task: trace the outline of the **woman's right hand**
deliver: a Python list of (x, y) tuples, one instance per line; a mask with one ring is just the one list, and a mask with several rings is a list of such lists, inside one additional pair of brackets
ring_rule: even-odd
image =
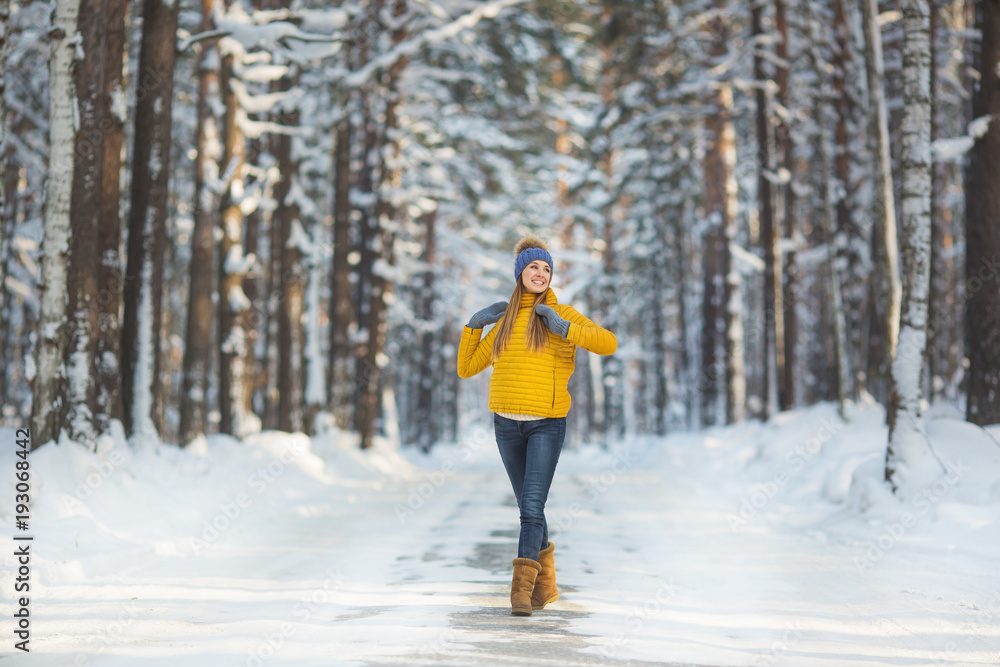
[(473, 329), (481, 329), (487, 325), (495, 323), (505, 314), (508, 303), (500, 301), (493, 304), (475, 313), (470, 319), (466, 326)]

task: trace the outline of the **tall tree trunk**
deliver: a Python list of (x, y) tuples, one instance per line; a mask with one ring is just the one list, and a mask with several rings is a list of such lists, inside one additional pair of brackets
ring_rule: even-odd
[[(368, 336), (362, 361), (363, 374), (359, 375), (360, 392), (357, 407), (357, 423), (362, 449), (372, 445), (381, 403), (380, 387), (382, 378), (380, 361), (385, 342), (386, 312), (386, 301), (392, 288), (391, 282), (380, 273), (374, 271), (374, 260), (391, 264), (393, 260), (395, 206), (390, 201), (388, 189), (398, 186), (399, 173), (397, 167), (389, 161), (398, 158), (399, 147), (393, 134), (398, 126), (397, 109), (399, 102), (398, 81), (409, 60), (405, 56), (399, 58), (388, 68), (385, 89), (384, 122), (382, 132), (374, 132), (382, 140), (374, 142), (381, 147), (374, 156), (378, 164), (377, 179), (373, 180), (374, 210), (366, 246), (371, 257), (369, 305), (364, 322)], [(392, 16), (398, 19), (406, 13), (407, 0), (392, 0)], [(406, 39), (408, 32), (401, 27), (392, 32), (392, 44), (396, 45)], [(375, 10), (380, 9), (381, 0), (375, 3)]]
[[(796, 269), (794, 263), (794, 251), (790, 251), (782, 263), (782, 273), (778, 275), (775, 292), (779, 305), (776, 311), (781, 313), (782, 325), (781, 341), (777, 343), (778, 367), (782, 376), (779, 380), (779, 408), (783, 411), (790, 410), (795, 404), (795, 368), (798, 324), (794, 298)], [(783, 213), (785, 231), (789, 239), (795, 239), (797, 235), (796, 196), (792, 186), (796, 169), (790, 116), (782, 119), (775, 133), (775, 151), (788, 175), (782, 187), (778, 188), (776, 193), (782, 205), (778, 207)], [(775, 76), (778, 103), (787, 109), (790, 105), (789, 94), (790, 61), (788, 20), (786, 15), (787, 7), (784, 0), (775, 0), (775, 29), (778, 35), (776, 54), (779, 60)]]
[[(709, 142), (704, 159), (705, 195), (705, 214), (709, 221), (709, 230), (705, 232), (705, 246), (703, 260), (704, 277), (701, 376), (698, 387), (702, 393), (701, 420), (703, 427), (716, 423), (720, 375), (725, 379), (725, 418), (728, 424), (742, 419), (745, 399), (745, 381), (743, 358), (741, 310), (738, 276), (730, 276), (731, 261), (729, 245), (735, 238), (735, 214), (737, 186), (733, 169), (735, 162), (735, 134), (731, 118), (733, 100), (731, 86), (719, 83), (710, 100), (715, 109), (705, 122)], [(727, 51), (727, 29), (720, 19), (714, 19), (712, 31), (714, 42), (709, 48), (713, 57), (723, 57)], [(720, 343), (724, 355), (719, 358)], [(724, 322), (720, 331), (720, 318)]]
[[(604, 390), (604, 408), (603, 431), (605, 443), (617, 441), (625, 431), (624, 418), (623, 367), (621, 360), (613, 355), (600, 357), (602, 373), (602, 383)], [(602, 291), (603, 309), (606, 319), (605, 326), (613, 329), (617, 326), (614, 313), (617, 308), (613, 276), (618, 272), (615, 243), (615, 226), (612, 213), (612, 203), (608, 201), (604, 216), (603, 235), (604, 247), (602, 255), (603, 280), (604, 284)], [(611, 182), (612, 157), (610, 149), (605, 156), (605, 176), (608, 195), (612, 192)]]
[(125, 0), (102, 3), (82, 0), (77, 23), (83, 58), (74, 68), (74, 86), (79, 110), (77, 130), (74, 141), (75, 158), (70, 213), (71, 224), (67, 308), (70, 330), (64, 355), (67, 371), (65, 427), (71, 439), (94, 446), (97, 435), (108, 427), (110, 420), (121, 418), (121, 398), (119, 390), (119, 312), (122, 295), (122, 280), (118, 248), (121, 236), (119, 177), (124, 125), (125, 101), (122, 77), (124, 52)]
[[(615, 203), (612, 196), (615, 190), (614, 173), (614, 148), (610, 134), (606, 138), (606, 147), (601, 157), (604, 193), (606, 198), (601, 213), (603, 219), (602, 238), (604, 245), (602, 256), (603, 275), (601, 293), (602, 309), (605, 319), (604, 325), (613, 330), (616, 326), (617, 300), (614, 276), (618, 273), (615, 237), (616, 224), (614, 219)], [(623, 363), (619, 357), (609, 355), (600, 357), (602, 374), (601, 381), (604, 391), (603, 435), (605, 444), (616, 441), (625, 431), (623, 379), (624, 373)], [(614, 44), (615, 34), (609, 29), (601, 46), (603, 69), (599, 86), (603, 106), (610, 111), (616, 104), (615, 86), (618, 75), (614, 62)], [(611, 26), (618, 20), (615, 3), (604, 1), (602, 9), (602, 25)]]
[(304, 405), (303, 430), (310, 435), (314, 433), (316, 417), (326, 404), (325, 367), (322, 352), (322, 339), (320, 325), (320, 296), (321, 284), (324, 279), (322, 261), (319, 249), (313, 241), (319, 237), (321, 224), (313, 216), (311, 220), (310, 249), (305, 258), (305, 267), (308, 273), (303, 299), (304, 315), (300, 326), (302, 330), (301, 387)]
[[(244, 276), (243, 289), (250, 305), (246, 317), (246, 344), (244, 349), (242, 365), (244, 369), (243, 379), (244, 385), (242, 392), (244, 414), (255, 414), (254, 403), (261, 377), (257, 355), (257, 343), (262, 328), (267, 327), (267, 319), (260, 287), (260, 275), (255, 266)], [(262, 213), (258, 207), (246, 215), (244, 246), (247, 255), (260, 256), (259, 243)], [(250, 165), (260, 165), (261, 141), (258, 136), (248, 141), (248, 155), (247, 160)], [(255, 182), (250, 187), (261, 188), (262, 193), (266, 193), (268, 185), (266, 175)], [(262, 194), (261, 200), (268, 195)]]
[(345, 111), (335, 130), (333, 252), (331, 278), (330, 315), (330, 353), (327, 397), (329, 402), (329, 409), (339, 427), (345, 430), (351, 422), (352, 384), (350, 374), (351, 351), (348, 333), (352, 318), (349, 256), (350, 248), (350, 213), (352, 123), (349, 112), (352, 105), (352, 99), (344, 99)]
[[(703, 234), (702, 264), (703, 276), (701, 343), (700, 356), (700, 374), (696, 387), (700, 398), (699, 405), (700, 422), (703, 427), (711, 426), (718, 423), (719, 380), (725, 371), (720, 366), (720, 316), (722, 295), (719, 289), (721, 246), (724, 239), (717, 220), (710, 220), (710, 226)], [(713, 201), (714, 177), (710, 175), (709, 165), (715, 166), (718, 156), (713, 148), (706, 152), (706, 201)], [(709, 122), (714, 124), (715, 119), (711, 118)]]
[[(936, 200), (932, 205), (932, 224), (938, 228), (938, 240), (932, 239), (932, 250), (941, 255), (937, 271), (932, 257), (931, 280), (938, 279), (939, 298), (931, 297), (939, 305), (930, 321), (937, 350), (933, 357), (932, 374), (933, 398), (945, 398), (957, 403), (959, 371), (964, 356), (965, 304), (960, 285), (964, 277), (964, 256), (954, 251), (957, 242), (964, 243), (965, 202), (964, 197), (965, 186), (961, 163), (937, 164)], [(950, 0), (938, 8), (944, 25), (939, 37), (948, 39), (939, 51), (942, 57), (933, 71), (940, 71), (939, 81), (949, 81), (960, 87), (969, 70), (963, 57), (965, 43), (969, 41), (965, 13), (966, 0)], [(938, 135), (952, 136), (963, 132), (968, 121), (964, 98), (957, 96), (944, 96), (932, 82), (932, 92), (936, 97)]]
[[(279, 244), (273, 251), (279, 253), (280, 299), (278, 307), (278, 336), (277, 340), (278, 360), (277, 372), (278, 404), (278, 428), (286, 432), (299, 431), (303, 428), (302, 416), (303, 398), (301, 389), (303, 337), (302, 323), (304, 288), (303, 256), (292, 234), (302, 234), (298, 204), (290, 195), (294, 181), (298, 179), (298, 161), (292, 157), (292, 138), (287, 135), (279, 135), (273, 138), (275, 155), (282, 178), (275, 186), (275, 196), (278, 206), (274, 213), (273, 222), (279, 229)], [(289, 124), (298, 124), (298, 111), (286, 115)], [(291, 85), (291, 80), (283, 79), (280, 85), (287, 91)]]
[[(822, 198), (820, 227), (827, 250), (823, 280), (827, 294), (831, 300), (830, 308), (833, 325), (834, 363), (836, 371), (834, 388), (840, 416), (845, 417), (845, 403), (848, 384), (848, 364), (841, 281), (836, 268), (836, 240), (833, 226), (834, 212), (831, 160), (828, 153), (828, 140), (825, 121), (825, 101), (818, 92), (814, 101), (815, 107), (814, 116), (817, 120), (818, 135), (816, 141), (816, 157), (820, 166)], [(816, 28), (810, 3), (804, 2), (806, 21), (806, 39), (809, 46), (808, 52), (811, 67), (821, 81), (823, 68), (816, 39)]]
[[(438, 414), (441, 421), (441, 438), (446, 441), (454, 443), (457, 439), (459, 414), (459, 378), (456, 372), (443, 372), (441, 409)], [(450, 369), (454, 359), (454, 351), (458, 349), (460, 341), (458, 332), (462, 329), (456, 323), (449, 321), (444, 324), (442, 331), (442, 344), (438, 349), (439, 366), (443, 369)]]
[(162, 361), (160, 337), (161, 330), (164, 254), (166, 250), (166, 222), (171, 143), (171, 122), (178, 4), (172, 2), (169, 6), (161, 0), (145, 0), (136, 110), (134, 156), (122, 333), (122, 394), (124, 425), (127, 434), (149, 430), (145, 437), (154, 437), (162, 427)]
[[(672, 278), (675, 285), (675, 298), (677, 302), (678, 313), (679, 341), (678, 345), (679, 353), (677, 372), (678, 385), (684, 389), (685, 427), (690, 430), (694, 428), (695, 406), (695, 395), (697, 388), (692, 381), (692, 367), (689, 349), (689, 333), (691, 325), (688, 309), (688, 283), (691, 275), (688, 252), (688, 240), (685, 223), (685, 212), (681, 208), (672, 217), (672, 223), (674, 256)], [(675, 183), (679, 188), (680, 178)]]
[(16, 180), (10, 176), (17, 171), (15, 165), (11, 164), (10, 156), (11, 150), (0, 151), (0, 158), (8, 168), (3, 173), (0, 187), (4, 187), (7, 191), (16, 194), (4, 202), (4, 208), (0, 216), (0, 234), (3, 238), (0, 248), (0, 367), (0, 404), (13, 406), (20, 402), (9, 394), (10, 383), (17, 372), (14, 359), (23, 359), (23, 357), (11, 357), (11, 348), (15, 345), (13, 340), (24, 338), (29, 330), (22, 324), (19, 332), (14, 333), (11, 312), (11, 299), (5, 287), (4, 276), (9, 275), (13, 254), (8, 240), (12, 238), (16, 221), (17, 209)]
[(14, 221), (9, 215), (8, 200), (15, 193), (8, 179), (9, 148), (7, 138), (6, 71), (10, 43), (9, 36), (9, 0), (0, 0), (0, 366), (0, 404), (5, 405), (10, 404), (7, 397), (8, 338), (12, 335), (8, 328), (6, 279), (10, 252), (10, 241), (13, 237)]
[(923, 367), (925, 357), (929, 280), (931, 157), (930, 134), (930, 44), (929, 0), (907, 0), (903, 5), (903, 60), (902, 177), (903, 299), (899, 341), (892, 367), (893, 385), (888, 411), (889, 438), (886, 457), (885, 477), (896, 491), (905, 484), (929, 482), (927, 475), (939, 471), (920, 423)]
[(434, 267), (436, 260), (436, 232), (435, 228), (437, 213), (436, 207), (421, 216), (425, 233), (425, 240), (422, 260), (428, 268), (424, 273), (418, 304), (417, 316), (420, 320), (421, 356), (418, 377), (417, 405), (414, 418), (417, 428), (415, 443), (425, 452), (429, 450), (439, 436), (434, 412), (435, 406), (435, 377), (437, 368), (434, 341)]
[[(759, 164), (757, 185), (761, 241), (764, 251), (764, 305), (763, 386), (762, 397), (765, 408), (763, 419), (773, 414), (784, 401), (784, 321), (782, 309), (782, 259), (780, 250), (781, 228), (773, 203), (771, 180), (775, 172), (774, 163), (774, 134), (770, 116), (770, 100), (764, 84), (768, 79), (764, 69), (764, 57), (758, 52), (766, 46), (758, 42), (755, 50), (754, 63), (754, 77), (758, 84), (756, 91), (756, 124)], [(753, 35), (764, 36), (763, 17), (763, 4), (757, 2), (752, 9)]]
[(974, 118), (993, 117), (986, 132), (973, 146), (966, 178), (966, 272), (967, 308), (966, 321), (969, 364), (967, 420), (982, 425), (1000, 423), (1000, 290), (996, 287), (1000, 278), (1000, 199), (1000, 72), (1000, 1), (985, 0), (977, 4), (976, 26), (982, 38), (978, 68), (981, 78), (974, 96), (973, 111)]
[(652, 405), (654, 413), (651, 426), (652, 432), (658, 435), (665, 435), (667, 431), (666, 423), (668, 399), (666, 368), (668, 352), (666, 343), (667, 327), (663, 314), (666, 306), (666, 287), (664, 282), (669, 273), (665, 244), (666, 224), (660, 217), (653, 220), (654, 230), (654, 250), (650, 260), (652, 264), (651, 280), (652, 284), (651, 304), (653, 308), (651, 322), (653, 365), (652, 372), (653, 396)]
[(870, 340), (877, 341), (868, 358), (866, 382), (880, 400), (887, 398), (880, 388), (885, 386), (889, 364), (894, 357), (898, 338), (902, 284), (899, 278), (898, 244), (889, 141), (888, 117), (884, 89), (884, 72), (882, 42), (878, 19), (878, 0), (864, 0), (862, 19), (865, 37), (866, 77), (869, 95), (871, 143), (875, 157), (874, 188), (876, 198), (872, 212), (872, 257), (875, 265), (874, 284), (870, 292), (874, 301), (870, 308), (876, 318)]
[[(852, 148), (850, 144), (854, 105), (852, 91), (853, 57), (846, 3), (849, 0), (835, 0), (833, 4), (834, 16), (834, 39), (832, 79), (834, 92), (832, 104), (836, 119), (833, 134), (834, 151), (833, 162), (835, 180), (839, 185), (834, 196), (835, 220), (834, 235), (843, 235), (847, 240), (846, 245), (838, 250), (837, 257), (849, 265), (842, 275), (849, 286), (855, 273), (850, 267), (857, 266), (861, 260), (856, 245), (851, 242), (856, 227), (853, 218), (852, 202), (856, 193), (855, 180), (851, 175)], [(845, 348), (848, 358), (855, 362), (857, 355), (853, 352), (869, 342), (857, 334), (859, 318), (854, 303), (849, 297), (857, 291), (851, 290), (845, 298), (844, 312), (845, 328)], [(846, 378), (845, 394), (856, 400), (861, 388), (858, 373)]]
[[(281, 274), (281, 226), (278, 216), (272, 211), (268, 229), (269, 249), (263, 329), (265, 339), (263, 348), (264, 352), (260, 382), (266, 398), (264, 407), (263, 424), (264, 428), (272, 430), (279, 428), (280, 405), (278, 383), (278, 320), (282, 297)], [(276, 197), (277, 182), (275, 182), (270, 193), (272, 198)]]
[[(7, 162), (7, 116), (6, 93), (6, 68), (9, 50), (9, 0), (0, 0), (0, 261), (5, 258), (10, 238), (7, 234), (7, 201), (8, 195), (6, 174)], [(5, 274), (0, 273), (0, 292), (3, 292), (3, 280)], [(0, 396), (0, 401), (5, 397)]]
[(243, 191), (246, 149), (245, 139), (238, 123), (239, 103), (233, 83), (234, 77), (234, 54), (227, 54), (222, 59), (220, 85), (225, 111), (223, 126), (224, 147), (221, 161), (223, 193), (220, 209), (221, 240), (219, 244), (219, 267), (218, 271), (219, 303), (217, 329), (219, 357), (219, 431), (240, 437), (248, 426), (242, 393), (245, 388), (243, 363), (246, 337), (243, 315), (249, 305), (242, 288), (244, 275), (254, 258), (244, 257), (242, 228), (243, 217), (237, 198)]
[(731, 88), (727, 85), (720, 90), (718, 100), (722, 103), (723, 125), (720, 139), (722, 160), (725, 172), (723, 207), (720, 211), (722, 218), (723, 241), (721, 245), (721, 272), (724, 282), (724, 301), (726, 380), (726, 422), (730, 424), (742, 421), (745, 414), (746, 386), (744, 345), (742, 289), (739, 272), (733, 268), (731, 248), (737, 243), (737, 183), (735, 175), (736, 156), (735, 133), (731, 118), (733, 102)]
[[(199, 82), (194, 193), (194, 228), (192, 232), (189, 289), (182, 381), (179, 442), (182, 447), (199, 435), (206, 433), (208, 404), (207, 397), (212, 323), (213, 319), (214, 263), (215, 242), (213, 238), (216, 212), (215, 195), (206, 185), (218, 179), (218, 123), (212, 112), (219, 99), (219, 80), (217, 70), (211, 69), (216, 51), (216, 39), (202, 42), (198, 70)], [(202, 0), (202, 33), (214, 29), (212, 17), (214, 0)]]
[[(125, 97), (124, 60), (126, 49), (125, 27), (128, 0), (101, 1), (93, 5), (94, 9), (103, 8), (103, 16), (92, 26), (95, 32), (94, 45), (104, 49), (103, 78), (100, 96), (103, 119), (97, 128), (104, 136), (101, 170), (100, 213), (96, 222), (99, 230), (98, 253), (100, 260), (98, 272), (97, 329), (94, 334), (97, 339), (96, 353), (92, 363), (97, 384), (97, 425), (100, 431), (105, 431), (109, 419), (121, 420), (123, 416), (120, 369), (121, 349), (121, 311), (123, 295), (123, 268), (120, 253), (123, 223), (120, 213), (122, 193), (120, 178), (124, 157), (125, 124), (128, 104)], [(89, 207), (85, 215), (90, 216)]]
[[(932, 163), (931, 168), (930, 216), (931, 224), (928, 312), (924, 397), (932, 402), (936, 398), (935, 379), (941, 377), (938, 373), (940, 342), (946, 338), (948, 325), (943, 320), (949, 311), (946, 262), (943, 256), (947, 224), (942, 199), (943, 165)], [(930, 108), (930, 140), (932, 144), (940, 135), (939, 129), (940, 123), (939, 114), (940, 104), (938, 91), (939, 79), (938, 19), (939, 11), (932, 0), (929, 19), (930, 55), (929, 89), (931, 97)]]
[(49, 77), (49, 168), (46, 185), (41, 267), (41, 292), (36, 349), (36, 370), (33, 386), (32, 421), (33, 447), (59, 437), (65, 405), (63, 363), (64, 347), (69, 331), (66, 306), (69, 254), (71, 193), (74, 177), (74, 112), (76, 105), (73, 71), (79, 0), (56, 0), (52, 15), (52, 28), (49, 33), (50, 46)]
[[(359, 337), (364, 333), (364, 342), (357, 345), (355, 349), (353, 387), (355, 395), (354, 402), (354, 427), (360, 433), (374, 429), (374, 408), (368, 404), (375, 402), (378, 380), (375, 376), (377, 368), (371, 360), (376, 356), (374, 349), (370, 350), (377, 338), (377, 333), (369, 330), (373, 318), (371, 310), (375, 303), (374, 266), (377, 258), (376, 241), (378, 234), (378, 221), (375, 209), (376, 189), (376, 169), (378, 165), (377, 98), (373, 84), (369, 82), (361, 92), (362, 122), (361, 129), (364, 135), (364, 141), (361, 147), (362, 164), (358, 176), (357, 189), (364, 200), (360, 207), (359, 263), (357, 269), (355, 318), (358, 323)], [(361, 448), (371, 447), (371, 442), (361, 438)]]

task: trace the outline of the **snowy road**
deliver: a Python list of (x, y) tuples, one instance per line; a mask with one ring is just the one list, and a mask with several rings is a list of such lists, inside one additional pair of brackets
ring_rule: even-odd
[[(508, 660), (543, 665), (630, 665), (613, 643), (601, 653), (594, 648), (627, 627), (606, 610), (617, 606), (611, 588), (617, 579), (638, 577), (650, 586), (650, 599), (659, 607), (672, 593), (668, 578), (658, 580), (656, 558), (626, 526), (615, 527), (599, 516), (607, 507), (575, 477), (563, 475), (559, 491), (588, 513), (549, 511), (573, 532), (576, 527), (596, 537), (557, 551), (563, 600), (527, 619), (509, 614), (510, 562), (516, 551), (516, 508), (499, 460), (456, 472), (449, 463), (392, 488), (360, 487), (352, 494), (357, 513), (345, 515), (322, 484), (300, 495), (286, 511), (258, 517), (250, 506), (219, 539), (199, 555), (196, 570), (189, 559), (158, 559), (96, 578), (88, 584), (50, 585), (36, 607), (38, 643), (32, 665), (70, 665), (80, 652), (94, 665), (175, 664), (184, 655), (184, 665), (486, 665)], [(626, 502), (637, 503), (645, 489), (630, 486)], [(602, 572), (599, 563), (618, 561), (617, 572)], [(120, 616), (120, 627), (107, 621)]]
[[(652, 445), (637, 440), (613, 453), (592, 448), (564, 453), (547, 508), (562, 598), (531, 617), (511, 617), (509, 611), (510, 562), (516, 551), (517, 512), (494, 445), (479, 434), (471, 446), (436, 449), (433, 457), (387, 452), (373, 470), (363, 470), (356, 453), (320, 451), (282, 458), (290, 436), (266, 435), (251, 461), (242, 446), (212, 444), (201, 465), (176, 453), (176, 479), (162, 479), (163, 488), (143, 486), (144, 461), (137, 458), (87, 499), (94, 518), (112, 507), (148, 518), (145, 535), (64, 510), (58, 529), (38, 538), (38, 554), (62, 550), (58, 556), (39, 559), (31, 657), (3, 650), (2, 664), (191, 667), (290, 665), (669, 665), (988, 665), (1000, 658), (1000, 575), (989, 547), (980, 552), (942, 543), (914, 530), (881, 554), (865, 555), (891, 521), (869, 517), (865, 524), (828, 501), (804, 501), (801, 490), (818, 486), (806, 468), (739, 521), (742, 503), (784, 471), (762, 455), (773, 438), (806, 438), (818, 421), (815, 414), (785, 427), (783, 435), (759, 424), (699, 435), (676, 436)], [(155, 519), (156, 504), (177, 503), (167, 523)], [(59, 487), (53, 472), (46, 481), (50, 490)], [(204, 491), (206, 479), (224, 482)], [(936, 512), (954, 511), (942, 500)]]

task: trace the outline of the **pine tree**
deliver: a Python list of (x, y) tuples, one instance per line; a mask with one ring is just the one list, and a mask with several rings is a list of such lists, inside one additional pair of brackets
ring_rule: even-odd
[(1000, 290), (996, 287), (1000, 276), (1000, 231), (997, 224), (1000, 217), (1000, 122), (1000, 7), (995, 0), (976, 3), (976, 26), (982, 37), (978, 67), (980, 78), (973, 102), (973, 114), (976, 123), (988, 125), (973, 147), (967, 173), (966, 198), (966, 282), (967, 300), (966, 337), (969, 357), (967, 419), (980, 425), (1000, 423), (1000, 299)]
[[(222, 151), (220, 163), (220, 187), (222, 196), (219, 205), (219, 229), (222, 237), (218, 247), (218, 263), (217, 281), (219, 296), (216, 327), (217, 352), (219, 360), (219, 386), (218, 401), (220, 417), (219, 431), (240, 436), (248, 426), (245, 409), (244, 354), (247, 336), (244, 315), (250, 305), (243, 290), (243, 277), (256, 258), (244, 256), (243, 239), (243, 212), (240, 206), (245, 187), (247, 146), (242, 121), (243, 112), (238, 95), (239, 82), (236, 74), (237, 54), (232, 45), (221, 53), (219, 87), (225, 112), (222, 121)], [(234, 9), (232, 4), (226, 10)]]
[[(188, 306), (183, 361), (183, 371), (178, 442), (183, 446), (199, 435), (206, 433), (208, 408), (208, 379), (211, 368), (210, 346), (214, 309), (212, 298), (215, 257), (215, 243), (213, 237), (216, 216), (215, 209), (216, 193), (213, 185), (219, 178), (218, 164), (219, 130), (214, 110), (219, 100), (219, 78), (215, 63), (217, 56), (217, 39), (210, 39), (199, 43), (201, 51), (198, 61), (198, 87), (194, 197), (194, 228), (192, 232)], [(215, 0), (203, 0), (201, 34), (210, 33), (214, 28), (213, 13)]]
[[(826, 103), (818, 93), (814, 100), (817, 129), (816, 151), (821, 181), (820, 228), (823, 242), (827, 249), (824, 265), (823, 283), (825, 296), (830, 300), (829, 309), (833, 325), (832, 336), (835, 369), (834, 390), (840, 416), (845, 417), (845, 403), (848, 384), (848, 363), (841, 280), (836, 264), (836, 249), (834, 229), (833, 177), (828, 148), (825, 117)], [(810, 45), (808, 53), (811, 66), (821, 82), (822, 63), (817, 46), (817, 28), (810, 4), (806, 2), (802, 5), (805, 9), (806, 38)]]
[(128, 435), (151, 429), (153, 438), (161, 428), (163, 404), (161, 333), (164, 256), (166, 249), (166, 225), (172, 141), (172, 106), (178, 6), (158, 0), (145, 0), (135, 125), (135, 137), (126, 275), (124, 289), (124, 317), (122, 327), (122, 398), (125, 430)]
[[(784, 315), (782, 307), (782, 258), (780, 249), (781, 223), (772, 192), (772, 183), (776, 175), (774, 156), (774, 130), (771, 116), (770, 81), (764, 70), (763, 43), (757, 43), (754, 56), (754, 76), (756, 83), (756, 126), (759, 164), (757, 182), (761, 241), (764, 251), (764, 296), (763, 393), (765, 417), (787, 402), (785, 397), (784, 340)], [(752, 7), (753, 35), (763, 39), (767, 34), (764, 28), (764, 4), (758, 3)]]

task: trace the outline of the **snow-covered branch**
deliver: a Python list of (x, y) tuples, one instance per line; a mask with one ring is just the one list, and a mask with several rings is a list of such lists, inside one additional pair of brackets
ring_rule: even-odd
[(356, 71), (344, 76), (343, 82), (346, 87), (361, 87), (378, 70), (387, 69), (401, 58), (411, 56), (427, 45), (448, 39), (476, 25), (484, 18), (493, 19), (505, 8), (524, 3), (528, 0), (494, 0), (443, 26), (423, 32), (397, 45), (387, 52), (373, 59)]

